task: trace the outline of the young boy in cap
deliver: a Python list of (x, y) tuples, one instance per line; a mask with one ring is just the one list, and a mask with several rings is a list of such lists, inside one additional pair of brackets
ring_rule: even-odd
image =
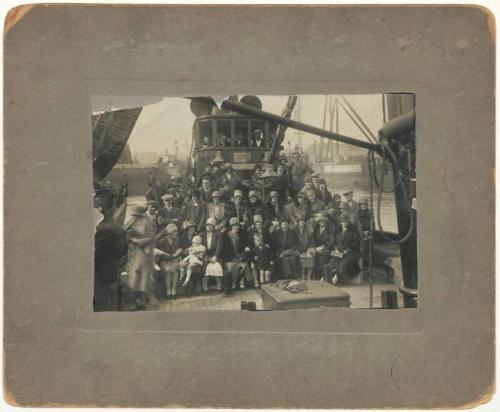
[(258, 233), (253, 234), (253, 241), (254, 245), (251, 251), (251, 266), (253, 277), (254, 287), (259, 287), (260, 285), (270, 283), (273, 263), (273, 255), (270, 247), (266, 244), (264, 244), (264, 237)]

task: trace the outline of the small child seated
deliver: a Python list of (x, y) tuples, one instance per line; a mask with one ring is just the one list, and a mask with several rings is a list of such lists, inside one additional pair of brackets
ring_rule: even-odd
[(189, 249), (189, 254), (180, 262), (181, 272), (185, 270), (185, 274), (181, 274), (181, 279), (184, 275), (185, 277), (183, 284), (184, 287), (188, 285), (191, 279), (192, 269), (196, 266), (202, 266), (204, 257), (206, 250), (205, 246), (202, 245), (202, 241), (200, 236), (194, 236), (192, 240), (192, 245)]

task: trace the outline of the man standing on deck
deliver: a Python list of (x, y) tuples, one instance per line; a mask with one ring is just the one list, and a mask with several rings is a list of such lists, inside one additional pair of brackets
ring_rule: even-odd
[(124, 264), (127, 252), (126, 233), (114, 220), (111, 213), (112, 203), (112, 197), (109, 199), (102, 197), (95, 199), (95, 208), (99, 210), (103, 217), (96, 227), (95, 240), (94, 275), (94, 302), (93, 300), (94, 311), (109, 311), (118, 309), (119, 277), (120, 270)]
[(346, 200), (343, 204), (344, 213), (347, 214), (353, 221), (356, 217), (357, 219), (357, 214), (359, 210), (359, 204), (355, 201), (353, 199), (353, 190), (349, 190), (349, 191), (343, 193), (343, 197), (344, 196)]
[(304, 186), (304, 180), (307, 174), (314, 173), (314, 170), (302, 160), (299, 152), (294, 152), (292, 157), (292, 161), (289, 168), (289, 173), (291, 181), (291, 186), (292, 196), (299, 192)]

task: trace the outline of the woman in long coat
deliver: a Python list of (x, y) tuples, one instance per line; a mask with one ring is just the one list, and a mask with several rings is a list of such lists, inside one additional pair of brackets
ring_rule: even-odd
[(140, 310), (145, 309), (146, 305), (147, 295), (150, 290), (150, 279), (153, 272), (153, 249), (155, 241), (155, 228), (153, 222), (146, 215), (146, 209), (141, 206), (136, 206), (131, 213), (131, 218), (125, 226), (128, 244), (128, 259), (126, 284), (132, 291), (136, 293), (136, 305), (135, 310)]

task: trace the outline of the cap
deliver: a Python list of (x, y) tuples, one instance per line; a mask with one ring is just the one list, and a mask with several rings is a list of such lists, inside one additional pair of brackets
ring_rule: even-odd
[(213, 217), (209, 217), (206, 221), (206, 225), (210, 225), (215, 227), (217, 224), (216, 219)]
[(229, 225), (231, 226), (238, 225), (240, 224), (239, 219), (236, 217), (232, 217), (229, 221)]
[(171, 193), (167, 193), (162, 196), (162, 200), (171, 200), (173, 199), (173, 195)]
[(262, 215), (257, 214), (253, 216), (253, 219), (254, 223), (259, 222), (263, 222), (263, 218)]
[(235, 198), (238, 197), (243, 197), (243, 194), (241, 190), (237, 190), (234, 192), (234, 196)]
[(270, 198), (274, 198), (272, 197), (277, 198), (279, 196), (277, 191), (272, 191), (270, 194)]
[(364, 204), (368, 205), (369, 203), (368, 198), (364, 197), (360, 199), (358, 203), (360, 204)]
[(171, 234), (179, 229), (177, 227), (175, 224), (171, 223), (167, 225), (165, 230), (167, 234)]
[(213, 197), (211, 198), (216, 197), (220, 197), (220, 192), (218, 191), (214, 191), (211, 196)]
[(326, 182), (324, 178), (320, 178), (318, 181), (318, 184), (325, 184), (326, 186)]
[(313, 172), (310, 176), (311, 178), (316, 177), (320, 178), (318, 177), (320, 177), (320, 173), (318, 172)]
[(345, 192), (344, 191), (343, 195), (346, 196), (350, 194), (353, 194), (353, 190), (350, 190)]
[(258, 197), (258, 195), (256, 191), (253, 190), (249, 192), (249, 198), (252, 197)]
[(146, 208), (142, 206), (137, 206), (133, 207), (131, 212), (131, 216), (137, 217), (141, 217), (145, 214), (146, 210)]

